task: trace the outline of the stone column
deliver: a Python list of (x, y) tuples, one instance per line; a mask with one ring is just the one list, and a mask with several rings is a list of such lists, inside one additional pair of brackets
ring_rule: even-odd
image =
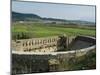
[(63, 35), (58, 37), (60, 38), (58, 44), (59, 42), (59, 47), (61, 47), (61, 50), (67, 49), (67, 39), (66, 35)]

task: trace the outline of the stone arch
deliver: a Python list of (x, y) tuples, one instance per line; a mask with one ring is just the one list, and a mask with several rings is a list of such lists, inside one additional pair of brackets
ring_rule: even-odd
[(45, 42), (45, 40), (43, 40), (43, 45)]
[(40, 44), (40, 40), (38, 38), (38, 46)]
[(25, 43), (23, 42), (22, 44), (24, 48), (25, 44)]
[(39, 40), (37, 40), (37, 45), (39, 45)]
[(29, 46), (31, 46), (31, 41), (29, 41)]
[(34, 45), (33, 40), (31, 41), (32, 45)]
[(37, 45), (37, 41), (35, 39), (35, 45)]
[(49, 44), (49, 39), (47, 40), (48, 42)]
[(30, 42), (31, 41), (27, 41), (28, 47)]
[(50, 39), (50, 44), (52, 41), (50, 37)]
[(28, 46), (27, 40), (26, 42), (26, 46)]
[(52, 37), (52, 41), (53, 43), (53, 39)]
[(42, 42), (40, 38), (39, 40), (39, 44), (42, 44)]

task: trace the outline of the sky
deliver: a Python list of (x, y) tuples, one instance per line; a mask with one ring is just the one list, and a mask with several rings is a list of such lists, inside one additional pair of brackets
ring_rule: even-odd
[(65, 19), (68, 20), (81, 20), (95, 22), (95, 6), (91, 5), (93, 6), (83, 5), (79, 5), (65, 4), (61, 4), (47, 3), (30, 2), (24, 2), (16, 1), (12, 1), (12, 11), (23, 13), (31, 13), (36, 14), (42, 17), (51, 18)]

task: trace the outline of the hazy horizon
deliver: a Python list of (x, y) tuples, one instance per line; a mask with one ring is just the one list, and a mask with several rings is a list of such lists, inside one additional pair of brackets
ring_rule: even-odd
[(26, 2), (16, 1), (12, 1), (12, 10), (13, 12), (24, 13), (31, 14), (35, 14), (41, 17), (50, 18), (62, 19), (69, 20), (79, 20), (86, 21), (95, 22), (95, 6), (80, 5), (65, 4), (61, 4), (47, 3), (33, 2)]

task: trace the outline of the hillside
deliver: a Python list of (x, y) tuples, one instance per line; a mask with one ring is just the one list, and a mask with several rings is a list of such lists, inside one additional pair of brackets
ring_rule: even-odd
[(84, 21), (78, 20), (67, 20), (63, 19), (51, 18), (42, 17), (35, 14), (28, 14), (24, 13), (12, 12), (12, 19), (13, 23), (15, 21), (30, 21), (34, 22), (32, 21), (37, 22), (38, 21), (39, 22), (50, 23), (54, 22), (59, 23), (71, 24), (76, 25), (76, 24), (79, 25), (95, 25), (95, 23), (93, 22)]
[(37, 15), (33, 14), (26, 14), (22, 13), (12, 12), (12, 20), (15, 21), (25, 21), (39, 19), (37, 20), (41, 19), (41, 17)]

